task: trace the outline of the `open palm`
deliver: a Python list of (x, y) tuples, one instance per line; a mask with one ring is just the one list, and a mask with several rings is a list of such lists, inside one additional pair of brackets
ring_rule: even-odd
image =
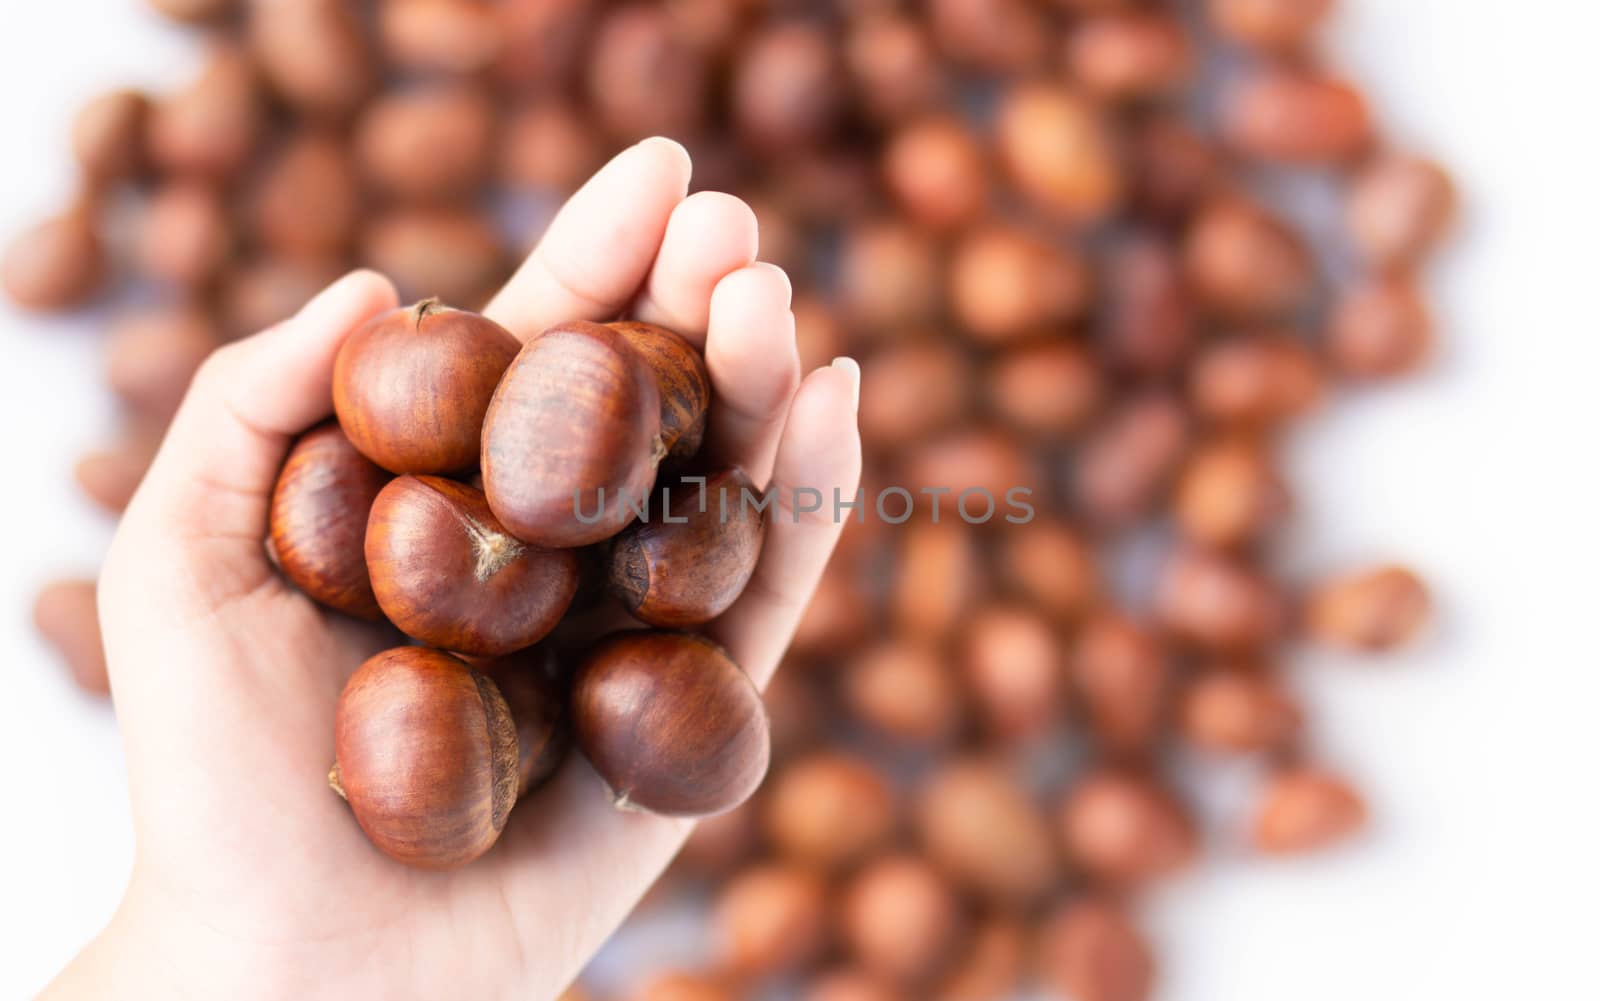
[[(500, 842), (479, 862), (450, 873), (409, 870), (373, 850), (323, 779), (332, 755), (334, 705), (343, 682), (367, 655), (400, 641), (395, 634), (322, 611), (272, 571), (262, 547), (270, 488), (292, 437), (331, 413), (331, 362), (345, 333), (397, 302), (386, 279), (358, 272), (336, 284), (285, 325), (221, 351), (202, 369), (150, 475), (124, 519), (101, 582), (101, 612), (130, 773), (137, 847), (133, 880), (118, 918), (52, 989), (71, 997), (106, 975), (137, 996), (543, 999), (557, 995), (656, 877), (689, 831), (689, 823), (615, 811), (593, 771), (578, 757), (514, 811)], [(855, 423), (856, 374), (848, 363), (799, 378), (787, 277), (756, 261), (757, 231), (750, 209), (729, 195), (687, 195), (690, 161), (677, 144), (653, 139), (620, 154), (562, 209), (539, 246), (487, 312), (524, 340), (559, 320), (634, 316), (670, 326), (703, 345), (717, 396), (707, 447), (790, 497), (796, 485), (853, 495), (861, 466)], [(760, 685), (770, 677), (839, 533), (830, 512), (799, 517), (779, 506), (760, 567), (741, 601), (710, 629)]]

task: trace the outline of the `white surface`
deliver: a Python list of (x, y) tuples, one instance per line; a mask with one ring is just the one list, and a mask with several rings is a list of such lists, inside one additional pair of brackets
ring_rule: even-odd
[[(1463, 236), (1435, 273), (1446, 352), (1429, 378), (1343, 400), (1304, 435), (1292, 467), (1304, 519), (1295, 565), (1318, 569), (1390, 556), (1415, 563), (1436, 583), (1446, 613), (1432, 643), (1391, 663), (1364, 665), (1305, 655), (1295, 670), (1313, 708), (1318, 744), (1371, 791), (1377, 822), (1363, 843), (1329, 858), (1273, 866), (1220, 855), (1147, 908), (1163, 966), (1164, 998), (1194, 1001), (1600, 997), (1592, 938), (1600, 881), (1600, 808), (1595, 797), (1600, 663), (1593, 634), (1600, 539), (1595, 434), (1600, 428), (1600, 328), (1594, 315), (1600, 175), (1591, 98), (1600, 91), (1600, 62), (1592, 52), (1600, 9), (1567, 0), (1347, 0), (1334, 41), (1342, 66), (1370, 87), (1392, 135), (1442, 158), (1456, 172), (1470, 207)], [(0, 709), (0, 774), (7, 799), (0, 834), (0, 998), (36, 991), (113, 910), (133, 854), (114, 719), (69, 690), (26, 622), (32, 588), (55, 573), (93, 568), (109, 530), (69, 486), (71, 457), (115, 425), (100, 384), (91, 322), (43, 322), (0, 308), (0, 409), (11, 487), (0, 510), (0, 648), (9, 664)], [(66, 196), (65, 117), (81, 98), (114, 82), (167, 80), (182, 69), (184, 42), (129, 0), (54, 0), (6, 5), (7, 58), (0, 66), (0, 100), (7, 134), (0, 233), (7, 235)]]

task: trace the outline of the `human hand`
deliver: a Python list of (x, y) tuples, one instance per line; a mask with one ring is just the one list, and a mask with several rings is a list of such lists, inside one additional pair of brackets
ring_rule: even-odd
[[(330, 415), (332, 361), (345, 334), (398, 301), (386, 279), (359, 271), (334, 284), (284, 325), (219, 351), (201, 370), (112, 546), (98, 592), (113, 691), (126, 750), (137, 847), (128, 893), (112, 923), (54, 983), (45, 996), (549, 999), (561, 991), (657, 877), (693, 824), (616, 810), (589, 766), (576, 754), (550, 783), (517, 805), (497, 846), (471, 866), (445, 873), (409, 869), (377, 853), (323, 779), (333, 755), (333, 713), (342, 683), (367, 656), (400, 641), (391, 630), (342, 618), (313, 604), (274, 573), (262, 548), (275, 474), (295, 435)], [(770, 677), (840, 533), (830, 512), (797, 516), (785, 505), (798, 485), (853, 496), (861, 468), (855, 416), (859, 374), (851, 362), (800, 377), (788, 280), (780, 269), (756, 262), (757, 231), (751, 210), (731, 195), (686, 193), (691, 163), (676, 143), (652, 139), (620, 154), (562, 209), (537, 249), (485, 312), (524, 340), (560, 320), (637, 316), (675, 329), (703, 346), (716, 394), (706, 448), (780, 490), (760, 565), (742, 599), (709, 629), (760, 686)]]

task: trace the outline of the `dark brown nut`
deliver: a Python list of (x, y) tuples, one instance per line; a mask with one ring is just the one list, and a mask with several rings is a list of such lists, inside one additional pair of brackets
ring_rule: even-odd
[(1210, 201), (1190, 224), (1184, 242), (1185, 273), (1192, 291), (1202, 303), (1223, 316), (1244, 319), (1281, 315), (1303, 306), (1314, 291), (1315, 275), (1309, 253), (1297, 235), (1262, 207), (1227, 196)]
[(855, 571), (836, 559), (824, 573), (796, 628), (790, 647), (797, 654), (803, 656), (831, 656), (851, 651), (874, 627), (874, 601)]
[[(1020, 443), (1001, 432), (984, 427), (975, 427), (928, 441), (907, 455), (903, 464), (904, 486), (916, 492), (918, 502), (931, 515), (935, 502), (934, 491), (949, 491), (938, 498), (938, 519), (958, 519), (975, 523), (1012, 524), (1007, 519), (1025, 519), (1032, 514), (1032, 503), (1042, 495), (1043, 476), (1032, 454)], [(893, 512), (893, 499), (885, 507)]]
[(924, 235), (900, 223), (879, 221), (852, 227), (845, 235), (838, 263), (837, 295), (854, 334), (874, 337), (929, 323), (939, 306), (939, 257)]
[(718, 979), (707, 975), (673, 971), (667, 971), (652, 975), (627, 993), (623, 1001), (738, 1001), (739, 995)]
[(577, 744), (606, 784), (617, 807), (673, 816), (705, 816), (732, 809), (749, 798), (766, 774), (770, 751), (768, 721), (761, 698), (751, 681), (720, 647), (701, 637), (682, 633), (640, 631), (619, 633), (601, 641), (585, 659), (574, 682), (571, 704)]
[(411, 72), (437, 72), (464, 75), (481, 72), (492, 66), (499, 54), (501, 42), (500, 16), (494, 4), (480, 0), (389, 0), (378, 7), (378, 26), (381, 51), (389, 65)]
[(1372, 140), (1374, 127), (1362, 94), (1348, 83), (1308, 72), (1277, 69), (1255, 72), (1226, 93), (1222, 109), (1222, 130), (1231, 145), (1246, 156), (1273, 162), (1297, 165), (1329, 165), (1346, 163), (1367, 149)]
[(1253, 427), (1271, 427), (1312, 411), (1322, 401), (1324, 377), (1313, 352), (1301, 338), (1283, 332), (1223, 337), (1202, 346), (1190, 370), (1190, 403), (1200, 418), (1217, 423)]
[(338, 701), (335, 718), (336, 763), (328, 781), (346, 799), (363, 831), (378, 849), (397, 861), (427, 869), (457, 868), (484, 854), (497, 840), (514, 803), (517, 790), (517, 733), (506, 703), (492, 681), (446, 653), (419, 647), (403, 647), (383, 652), (366, 661), (348, 681)]
[(565, 90), (577, 80), (578, 69), (588, 50), (587, 44), (597, 6), (590, 0), (501, 0), (496, 4), (501, 42), (493, 74), (503, 87), (515, 91), (549, 93)]
[(957, 348), (941, 340), (920, 338), (891, 344), (872, 354), (862, 365), (862, 386), (859, 419), (862, 437), (869, 446), (890, 450), (909, 445), (952, 427), (970, 408), (970, 360)]
[(98, 616), (95, 580), (59, 580), (46, 585), (35, 597), (32, 614), (35, 629), (60, 655), (75, 686), (87, 694), (104, 697), (111, 694)]
[(502, 237), (492, 220), (466, 209), (396, 210), (370, 221), (363, 240), (362, 256), (370, 265), (394, 280), (403, 299), (412, 300), (431, 297), (472, 306), (485, 303), (491, 293), (510, 273), (507, 251)]
[(1259, 49), (1295, 49), (1307, 43), (1315, 30), (1334, 6), (1334, 0), (1210, 0), (1208, 11), (1212, 23), (1221, 34), (1233, 41)]
[(1181, 697), (1177, 719), (1181, 733), (1189, 742), (1206, 751), (1225, 754), (1253, 753), (1283, 748), (1298, 736), (1302, 723), (1302, 715), (1296, 702), (1271, 675), (1259, 671), (1220, 668), (1207, 671), (1189, 682)]
[(997, 904), (1026, 906), (1051, 890), (1062, 873), (1062, 864), (1050, 824), (1022, 784), (1021, 777), (998, 761), (971, 757), (944, 762), (926, 781), (916, 798), (915, 817), (918, 837), (929, 858), (963, 889)]
[(1094, 521), (1109, 526), (1125, 525), (1155, 506), (1182, 459), (1189, 434), (1189, 420), (1180, 402), (1162, 391), (1149, 391), (1124, 401), (1091, 432), (1077, 456), (1073, 477), (1073, 494), (1081, 511)]
[(760, 149), (776, 152), (812, 145), (828, 135), (841, 102), (838, 90), (840, 74), (833, 43), (820, 26), (804, 21), (778, 21), (742, 42), (733, 71), (731, 102), (734, 121), (742, 139)]
[(136, 432), (125, 436), (109, 447), (82, 455), (74, 467), (74, 478), (80, 489), (90, 500), (108, 514), (121, 514), (127, 507), (153, 461), (160, 438), (149, 434)]
[(585, 69), (588, 95), (601, 122), (618, 140), (639, 140), (656, 134), (683, 139), (699, 132), (703, 124), (709, 79), (706, 59), (681, 34), (668, 13), (657, 7), (634, 3), (611, 8), (599, 25)]
[(896, 828), (897, 812), (894, 794), (886, 779), (868, 762), (827, 750), (795, 761), (776, 774), (763, 805), (763, 829), (782, 857), (834, 871), (852, 865), (886, 843)]
[(1331, 579), (1318, 585), (1308, 600), (1305, 615), (1305, 627), (1311, 638), (1333, 647), (1364, 652), (1382, 652), (1394, 649), (1413, 639), (1427, 623), (1431, 615), (1431, 600), (1425, 583), (1409, 569), (1392, 565)]
[(1106, 260), (1105, 297), (1098, 334), (1106, 359), (1115, 367), (1138, 375), (1159, 376), (1174, 372), (1186, 359), (1199, 334), (1199, 323), (1184, 284), (1182, 261), (1169, 240), (1143, 230), (1119, 240)]
[(1080, 22), (1068, 38), (1065, 61), (1072, 78), (1095, 96), (1114, 101), (1158, 96), (1183, 86), (1193, 74), (1194, 55), (1185, 27), (1176, 16), (1164, 12), (1134, 10), (1103, 13)]
[(366, 177), (381, 190), (401, 198), (419, 201), (449, 200), (475, 191), (489, 174), (496, 148), (496, 110), (488, 93), (468, 84), (436, 84), (385, 96), (368, 107), (357, 124), (353, 142), (358, 162)]
[(1130, 143), (1132, 154), (1129, 166), (1132, 202), (1142, 213), (1156, 220), (1180, 219), (1221, 184), (1224, 168), (1223, 157), (1211, 140), (1174, 114), (1155, 114), (1135, 127)]
[(1074, 222), (1092, 223), (1105, 219), (1118, 208), (1124, 189), (1117, 139), (1099, 107), (1086, 96), (1062, 85), (1030, 83), (1018, 86), (1002, 98), (995, 126), (1000, 155), (1022, 194), (1047, 213)]
[(998, 914), (979, 922), (969, 935), (965, 948), (958, 955), (954, 965), (940, 979), (932, 994), (932, 1001), (976, 1001), (1015, 997), (1027, 973), (1029, 945), (1026, 929), (1019, 918)]
[(829, 888), (823, 877), (807, 867), (779, 862), (756, 865), (735, 874), (721, 887), (712, 907), (711, 923), (718, 968), (740, 977), (766, 977), (795, 972), (815, 961), (826, 945), (829, 931)]
[(230, 339), (246, 336), (267, 329), (292, 316), (318, 292), (338, 278), (346, 270), (339, 260), (301, 260), (267, 257), (240, 263), (224, 275), (217, 308), (224, 335)]
[(391, 472), (440, 474), (469, 470), (478, 462), (480, 441), (491, 399), (501, 378), (519, 352), (519, 344), (508, 331), (484, 317), (429, 300), (375, 317), (345, 339), (336, 358), (333, 376), (334, 407), (344, 431), (363, 454)]
[(372, 93), (378, 82), (376, 58), (357, 8), (340, 0), (276, 0), (251, 4), (250, 41), (264, 76), (279, 96), (301, 114), (340, 120), (354, 114)]
[(255, 70), (248, 57), (236, 48), (219, 45), (213, 49), (205, 69), (190, 85), (158, 102), (149, 114), (147, 148), (152, 164), (163, 171), (203, 176), (224, 180), (236, 175), (255, 152), (263, 129), (263, 102)]
[(1151, 632), (1132, 619), (1115, 613), (1104, 613), (1088, 621), (1077, 636), (1071, 662), (1071, 679), (1097, 741), (1108, 751), (1133, 754), (1151, 748), (1159, 737), (1159, 729), (1164, 722), (1171, 670), (1166, 651)]
[(978, 219), (989, 206), (989, 181), (985, 152), (971, 128), (952, 116), (935, 116), (911, 122), (890, 136), (883, 153), (882, 166), (886, 186), (910, 218), (932, 231), (956, 230)]
[(825, 711), (816, 679), (802, 668), (790, 671), (779, 670), (769, 682), (762, 696), (768, 711), (774, 758), (787, 758), (808, 748), (818, 735), (825, 717)]
[(250, 233), (267, 252), (298, 258), (323, 258), (346, 254), (355, 243), (362, 215), (363, 194), (348, 150), (342, 141), (328, 134), (309, 132), (294, 136), (265, 167), (248, 199), (247, 214)]
[(1163, 568), (1155, 595), (1156, 612), (1163, 625), (1179, 638), (1191, 645), (1218, 652), (1260, 649), (1281, 634), (1284, 616), (1284, 599), (1278, 587), (1261, 572), (1239, 559), (1195, 549), (1185, 549), (1175, 554)]
[[(506, 119), (499, 157), (499, 182), (512, 190), (537, 189), (560, 193), (572, 192), (603, 163), (605, 148), (590, 122), (568, 103), (553, 99), (539, 99), (520, 106)], [(766, 249), (767, 233), (763, 227), (763, 253)]]
[(996, 554), (1000, 579), (1013, 591), (1061, 621), (1073, 621), (1079, 618), (1096, 602), (1101, 590), (1100, 574), (1093, 549), (1083, 536), (1065, 523), (1041, 517), (1025, 525), (1008, 526), (999, 539)]
[(852, 716), (878, 735), (900, 743), (923, 746), (944, 744), (955, 736), (963, 719), (963, 694), (950, 666), (933, 645), (913, 639), (888, 640), (853, 656), (840, 681), (842, 699)]
[(553, 776), (566, 759), (572, 744), (571, 722), (568, 715), (564, 688), (553, 653), (543, 645), (528, 651), (489, 663), (485, 670), (497, 686), (506, 702), (516, 728), (518, 743), (518, 802)]
[(105, 346), (105, 372), (108, 385), (122, 401), (151, 419), (166, 420), (176, 412), (196, 371), (221, 341), (206, 313), (194, 307), (181, 306), (149, 309), (115, 320)]
[(1262, 852), (1277, 855), (1303, 854), (1324, 849), (1355, 835), (1367, 823), (1367, 810), (1362, 797), (1344, 778), (1325, 770), (1309, 766), (1299, 766), (1276, 773), (1268, 780), (1258, 799), (1251, 835), (1254, 846)]
[(1041, 66), (1045, 60), (1050, 32), (1039, 5), (1023, 0), (934, 0), (927, 7), (928, 24), (939, 46), (949, 58), (963, 66), (993, 74), (1024, 75)]
[(895, 121), (938, 106), (948, 89), (943, 69), (936, 58), (925, 26), (913, 17), (891, 11), (882, 11), (852, 21), (844, 45), (844, 58), (855, 90), (854, 99), (862, 104), (869, 115), (881, 121)]
[(1073, 250), (1053, 244), (1024, 231), (1003, 226), (990, 226), (967, 235), (956, 248), (949, 269), (949, 309), (970, 337), (986, 346), (999, 345), (1042, 332), (1050, 332), (1082, 316), (1091, 303), (1093, 279), (1086, 260)]
[(867, 971), (855, 968), (839, 968), (822, 973), (812, 980), (800, 995), (801, 1001), (906, 1001), (904, 995), (895, 987)]
[(864, 967), (892, 982), (910, 985), (925, 983), (949, 963), (952, 951), (961, 938), (965, 922), (961, 902), (947, 881), (927, 862), (910, 855), (890, 855), (876, 859), (852, 876), (842, 891), (837, 930), (851, 955)]
[(1154, 963), (1148, 945), (1121, 908), (1105, 900), (1083, 897), (1059, 907), (1040, 928), (1038, 943), (1040, 972), (1045, 984), (1062, 995), (1082, 1001), (1147, 1001), (1151, 996), (1154, 977)]
[(240, 6), (240, 0), (149, 0), (151, 6), (160, 13), (175, 20), (192, 24), (219, 21), (235, 12)]
[(736, 467), (702, 478), (702, 482), (683, 481), (670, 489), (670, 507), (667, 495), (659, 496), (660, 508), (650, 520), (636, 522), (616, 538), (610, 553), (610, 589), (634, 617), (650, 625), (666, 628), (683, 628), (708, 622), (725, 612), (743, 592), (760, 559), (766, 526), (765, 514), (755, 508), (761, 497), (748, 477)]
[(1375, 279), (1342, 295), (1334, 307), (1328, 334), (1327, 353), (1332, 367), (1342, 375), (1360, 379), (1390, 378), (1413, 372), (1425, 362), (1433, 347), (1434, 337), (1432, 317), (1413, 279), (1403, 274)]
[(1095, 771), (1080, 779), (1062, 803), (1058, 822), (1068, 857), (1093, 877), (1114, 883), (1143, 883), (1172, 874), (1191, 862), (1198, 848), (1198, 836), (1190, 816), (1172, 794), (1143, 775), (1112, 771)]
[(233, 234), (228, 208), (219, 190), (206, 183), (179, 181), (164, 186), (151, 197), (140, 225), (135, 253), (139, 270), (149, 278), (186, 288), (195, 288), (208, 284), (222, 272), (233, 251)]
[(914, 523), (905, 529), (892, 584), (892, 616), (895, 624), (903, 634), (938, 640), (948, 636), (965, 621), (970, 608), (985, 587), (985, 573), (974, 533), (964, 525), (945, 518), (938, 524)]
[(0, 269), (0, 281), (7, 296), (20, 307), (35, 310), (62, 310), (80, 305), (95, 295), (103, 286), (107, 272), (105, 250), (87, 210), (77, 209), (58, 217), (39, 223), (17, 235), (6, 249)]
[(379, 494), (392, 477), (358, 452), (335, 422), (328, 421), (302, 435), (289, 452), (274, 489), (269, 510), (269, 539), (276, 563), (287, 578), (314, 601), (351, 615), (376, 622), (382, 617), (369, 574), (365, 550), (369, 515)]
[(1450, 225), (1456, 212), (1456, 193), (1451, 179), (1439, 165), (1416, 156), (1388, 155), (1363, 168), (1352, 181), (1345, 207), (1346, 228), (1357, 249), (1369, 263), (1382, 270), (1414, 265), (1436, 245)]
[(655, 378), (661, 404), (661, 443), (669, 460), (688, 460), (699, 452), (703, 441), (711, 395), (710, 377), (702, 354), (681, 335), (659, 325), (633, 321), (620, 321), (608, 325), (619, 332), (644, 362)]
[(77, 114), (72, 122), (71, 141), (74, 156), (85, 175), (93, 182), (103, 183), (132, 179), (143, 170), (145, 163), (145, 131), (150, 109), (149, 99), (143, 94), (133, 90), (117, 90), (100, 95), (84, 106)]
[(976, 711), (985, 727), (1003, 741), (1025, 741), (1044, 734), (1060, 723), (1066, 702), (1065, 657), (1060, 638), (1046, 616), (1022, 606), (994, 605), (975, 611), (965, 626), (960, 663)]
[[(1068, 437), (1082, 428), (1099, 406), (1105, 392), (1104, 377), (1090, 351), (1076, 340), (1057, 339), (1005, 349), (990, 362), (984, 381), (984, 397), (991, 411), (1019, 432), (1052, 440)], [(863, 404), (869, 398), (864, 391)]]
[(365, 542), (366, 562), (377, 601), (387, 618), (407, 634), (430, 645), (476, 657), (501, 657), (535, 644), (553, 629), (572, 602), (578, 584), (578, 559), (572, 550), (546, 550), (518, 541), (494, 518), (482, 493), (466, 484), (431, 476), (402, 476), (386, 485), (372, 505)]
[(1173, 517), (1184, 538), (1202, 546), (1225, 549), (1242, 546), (1263, 536), (1280, 523), (1289, 510), (1288, 492), (1264, 443), (1252, 438), (1234, 437), (1207, 442), (1192, 451), (1174, 489)]
[(648, 497), (662, 457), (660, 394), (650, 368), (616, 328), (579, 320), (553, 327), (532, 339), (511, 364), (494, 395), (484, 424), (481, 464), (486, 491), (496, 515), (515, 536), (536, 544), (564, 548), (587, 545), (609, 538), (625, 527)]

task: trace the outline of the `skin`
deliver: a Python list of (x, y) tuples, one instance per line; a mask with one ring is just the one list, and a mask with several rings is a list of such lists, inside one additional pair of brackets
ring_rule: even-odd
[[(398, 866), (372, 848), (323, 778), (333, 754), (334, 703), (344, 681), (366, 656), (395, 642), (378, 628), (325, 613), (272, 572), (261, 547), (273, 479), (294, 435), (330, 415), (332, 361), (342, 338), (364, 320), (397, 304), (393, 287), (376, 273), (358, 272), (338, 281), (280, 327), (222, 349), (205, 364), (113, 544), (98, 593), (129, 774), (137, 850), (130, 886), (115, 916), (42, 997), (416, 998), (551, 999), (562, 990), (656, 878), (692, 828), (691, 822), (614, 811), (593, 771), (577, 755), (511, 817), (501, 841), (477, 863), (452, 873), (426, 872)], [(680, 145), (655, 138), (621, 153), (574, 196), (487, 313), (524, 340), (557, 321), (632, 316), (678, 329), (704, 347), (718, 402), (706, 448), (764, 482), (854, 493), (861, 470), (855, 419), (859, 372), (848, 359), (800, 379), (788, 280), (779, 268), (757, 262), (756, 222), (748, 206), (726, 194), (685, 195), (692, 166)], [(776, 510), (762, 562), (742, 599), (708, 629), (762, 685), (769, 679), (838, 537), (833, 519)]]

